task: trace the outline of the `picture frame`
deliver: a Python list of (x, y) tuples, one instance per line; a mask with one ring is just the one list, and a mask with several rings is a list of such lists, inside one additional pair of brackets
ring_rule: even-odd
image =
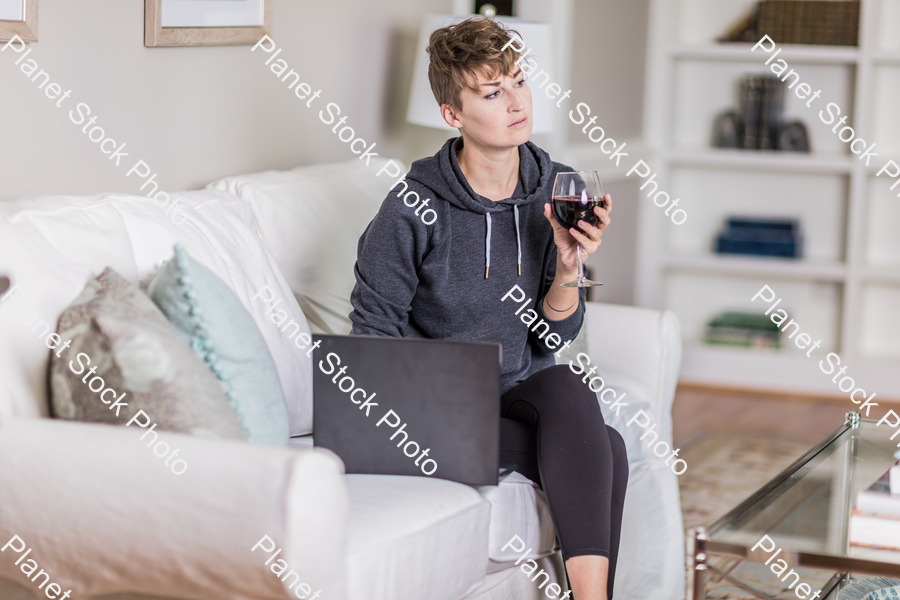
[(228, 45), (254, 44), (271, 32), (272, 0), (145, 0), (145, 47)]
[(38, 42), (38, 0), (0, 0), (0, 42), (7, 42), (16, 35), (25, 42)]

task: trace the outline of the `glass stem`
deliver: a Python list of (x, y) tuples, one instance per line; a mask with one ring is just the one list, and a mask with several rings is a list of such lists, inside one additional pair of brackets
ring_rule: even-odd
[(577, 254), (578, 276), (577, 281), (581, 282), (585, 279), (583, 262), (582, 257), (582, 249), (580, 243), (577, 246)]

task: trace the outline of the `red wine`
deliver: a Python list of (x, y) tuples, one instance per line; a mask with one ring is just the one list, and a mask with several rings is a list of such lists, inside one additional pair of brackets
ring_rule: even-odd
[(606, 201), (602, 198), (586, 196), (583, 198), (580, 196), (553, 196), (552, 201), (554, 216), (560, 224), (568, 228), (577, 227), (578, 220), (582, 220), (593, 226), (600, 222), (598, 218), (592, 209), (596, 206), (606, 208)]

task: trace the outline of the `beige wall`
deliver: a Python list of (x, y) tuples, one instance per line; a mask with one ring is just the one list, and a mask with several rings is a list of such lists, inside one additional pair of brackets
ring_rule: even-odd
[[(128, 160), (143, 159), (156, 173), (162, 189), (193, 189), (225, 175), (354, 158), (324, 123), (269, 72), (259, 51), (251, 53), (249, 47), (144, 48), (143, 43), (143, 0), (98, 1), (40, 0), (39, 42), (31, 45), (30, 57), (71, 95), (59, 109), (13, 64), (19, 56), (8, 50), (0, 55), (0, 131), (0, 200), (47, 193), (88, 194), (103, 192), (137, 193), (137, 177), (126, 178), (126, 161), (117, 169), (69, 118), (68, 112), (85, 101), (109, 137), (127, 144)], [(337, 102), (361, 137), (377, 143), (376, 152), (408, 160), (432, 154), (446, 137), (445, 133), (405, 123), (406, 99), (419, 24), (424, 13), (452, 11), (452, 0), (342, 0), (326, 3), (274, 0), (274, 38), (284, 50), (280, 55), (322, 94), (317, 103)], [(646, 1), (574, 0), (575, 41), (573, 86), (594, 105), (615, 136), (639, 136)]]
[[(289, 167), (317, 162), (347, 160), (354, 157), (312, 110), (305, 107), (263, 64), (266, 57), (246, 46), (147, 48), (143, 47), (143, 0), (40, 0), (39, 40), (29, 56), (71, 95), (58, 109), (14, 64), (18, 57), (9, 49), (0, 55), (0, 200), (49, 193), (84, 194), (115, 192), (138, 193), (137, 176), (126, 177), (126, 161), (145, 160), (157, 174), (161, 189), (193, 189), (225, 175)], [(451, 2), (438, 0), (343, 0), (327, 3), (274, 0), (273, 38), (284, 49), (280, 56), (322, 95), (317, 101), (319, 108), (335, 101), (362, 138), (377, 143), (376, 152), (408, 159), (432, 153), (446, 137), (444, 133), (404, 123), (413, 50), (422, 14), (451, 11)], [(84, 101), (110, 137), (125, 144), (129, 155), (117, 169), (69, 118), (69, 110)]]
[[(573, 90), (573, 97), (588, 104), (610, 137), (617, 139), (639, 138), (642, 134), (644, 77), (645, 67), (647, 26), (649, 15), (649, 0), (574, 0), (572, 68), (570, 83)], [(581, 143), (585, 138), (580, 127), (570, 123), (570, 142)]]

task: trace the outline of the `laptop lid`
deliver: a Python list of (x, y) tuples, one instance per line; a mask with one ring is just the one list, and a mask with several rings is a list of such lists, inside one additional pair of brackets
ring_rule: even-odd
[(410, 475), (435, 477), (473, 485), (496, 485), (498, 480), (500, 403), (500, 344), (489, 343), (364, 336), (315, 335), (314, 340), (321, 343), (313, 353), (314, 445), (332, 450), (342, 459), (348, 473)]

